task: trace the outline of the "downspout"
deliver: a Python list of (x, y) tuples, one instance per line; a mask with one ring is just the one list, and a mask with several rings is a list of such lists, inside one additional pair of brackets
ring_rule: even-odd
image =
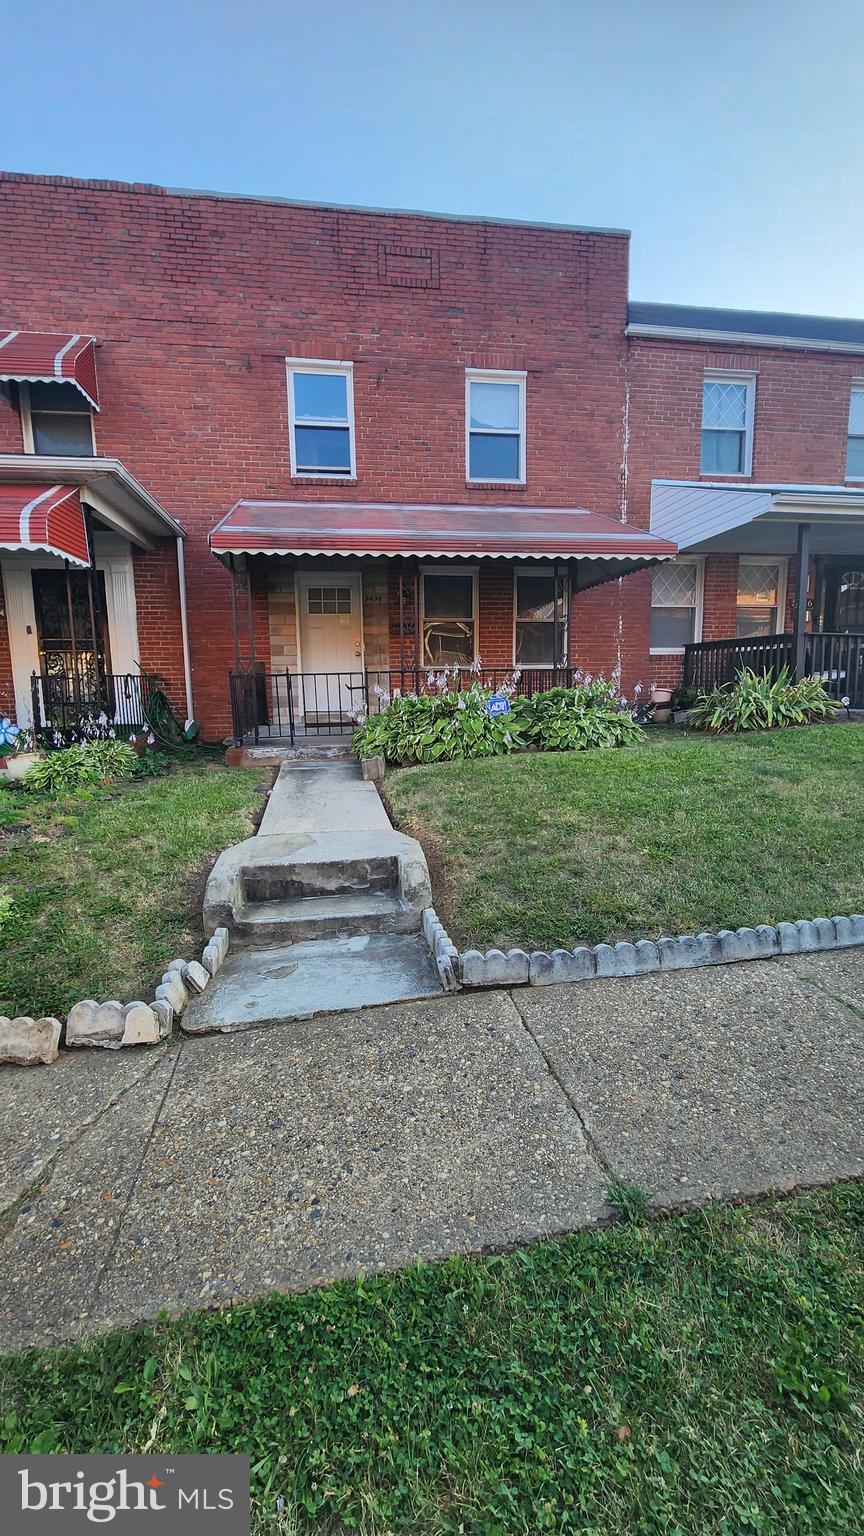
[(178, 535), (176, 539), (180, 613), (187, 720), (187, 725), (193, 721), (194, 717), (191, 666), (188, 627), (184, 539)]

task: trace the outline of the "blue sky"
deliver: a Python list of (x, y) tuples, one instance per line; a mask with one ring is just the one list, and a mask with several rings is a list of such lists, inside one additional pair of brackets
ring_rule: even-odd
[(623, 227), (633, 230), (631, 291), (634, 297), (864, 316), (864, 113), (861, 109), (864, 7), (858, 0), (425, 0), (50, 0), (31, 10), (0, 0), (0, 51), (5, 71), (0, 113), (0, 157), (6, 169), (159, 183), (311, 199)]

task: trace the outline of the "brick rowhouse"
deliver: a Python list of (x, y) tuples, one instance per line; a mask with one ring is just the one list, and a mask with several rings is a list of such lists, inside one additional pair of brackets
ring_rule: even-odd
[[(101, 408), (94, 420), (96, 453), (117, 458), (185, 529), (189, 630), (195, 711), (206, 740), (231, 731), (228, 683), (233, 657), (228, 573), (209, 551), (207, 534), (239, 499), (583, 507), (647, 530), (653, 476), (699, 480), (701, 381), (705, 367), (752, 369), (759, 374), (752, 479), (842, 484), (849, 387), (864, 365), (853, 357), (627, 338), (628, 236), (624, 233), (425, 215), (331, 208), (114, 183), (10, 174), (0, 178), (1, 326), (95, 336)], [(291, 474), (285, 357), (353, 362), (357, 477), (311, 479)], [(651, 573), (648, 569), (573, 597), (570, 659), (595, 673), (620, 666), (624, 684), (678, 678), (681, 658), (649, 656)], [(484, 486), (465, 481), (465, 369), (525, 370), (527, 412), (525, 484)], [(182, 710), (183, 666), (174, 542), (165, 538), (133, 558), (140, 664), (163, 677), (173, 702)], [(274, 558), (251, 560), (256, 656), (276, 669), (294, 664), (294, 588)], [(512, 565), (487, 560), (480, 570), (476, 647), (487, 666), (513, 665), (514, 598)], [(705, 560), (703, 634), (734, 635), (737, 555), (723, 554)], [(393, 663), (394, 577), (364, 568), (364, 624), (376, 664)], [(0, 455), (22, 452), (14, 386), (0, 400)], [(5, 621), (0, 616), (0, 706), (6, 713), (12, 693)]]

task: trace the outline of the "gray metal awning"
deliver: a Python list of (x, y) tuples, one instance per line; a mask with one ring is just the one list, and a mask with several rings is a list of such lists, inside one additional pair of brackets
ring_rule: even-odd
[(676, 542), (682, 551), (793, 554), (797, 546), (797, 527), (803, 523), (811, 525), (811, 555), (860, 552), (864, 543), (864, 486), (848, 487), (790, 484), (738, 486), (723, 482), (653, 480), (651, 494), (651, 532)]

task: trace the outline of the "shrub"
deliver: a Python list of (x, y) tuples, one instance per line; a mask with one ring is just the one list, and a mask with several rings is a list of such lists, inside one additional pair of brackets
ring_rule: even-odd
[(28, 791), (57, 793), (70, 792), (102, 783), (129, 777), (135, 772), (137, 764), (136, 754), (126, 743), (106, 739), (82, 742), (54, 752), (36, 762), (21, 783)]
[(487, 706), (493, 692), (476, 681), (462, 691), (458, 674), (451, 679), (447, 672), (429, 679), (430, 692), (395, 696), (379, 713), (363, 720), (352, 741), (358, 756), (383, 755), (389, 763), (418, 763), (503, 755), (533, 744), (543, 750), (577, 750), (633, 744), (643, 735), (613, 683), (601, 677), (580, 679), (574, 688), (556, 687), (529, 699), (515, 694), (518, 673), (498, 690), (509, 697), (510, 712), (491, 719)]
[(743, 669), (735, 680), (698, 697), (689, 713), (688, 724), (691, 728), (716, 733), (754, 731), (808, 723), (834, 717), (836, 706), (817, 677), (807, 677), (797, 682), (790, 681), (789, 669), (784, 667), (775, 679), (767, 671), (759, 675), (751, 669)]
[(376, 715), (369, 716), (353, 736), (353, 748), (361, 756), (383, 755), (390, 763), (418, 763), (502, 755), (524, 745), (526, 740), (524, 700), (513, 698), (510, 713), (492, 719), (486, 710), (491, 691), (475, 683), (465, 690), (444, 688), (434, 693), (397, 695)]
[(636, 744), (643, 736), (642, 728), (634, 720), (627, 705), (617, 695), (613, 684), (601, 678), (571, 688), (557, 687), (536, 695), (530, 701), (529, 737), (541, 751), (577, 751), (597, 747), (614, 747)]

